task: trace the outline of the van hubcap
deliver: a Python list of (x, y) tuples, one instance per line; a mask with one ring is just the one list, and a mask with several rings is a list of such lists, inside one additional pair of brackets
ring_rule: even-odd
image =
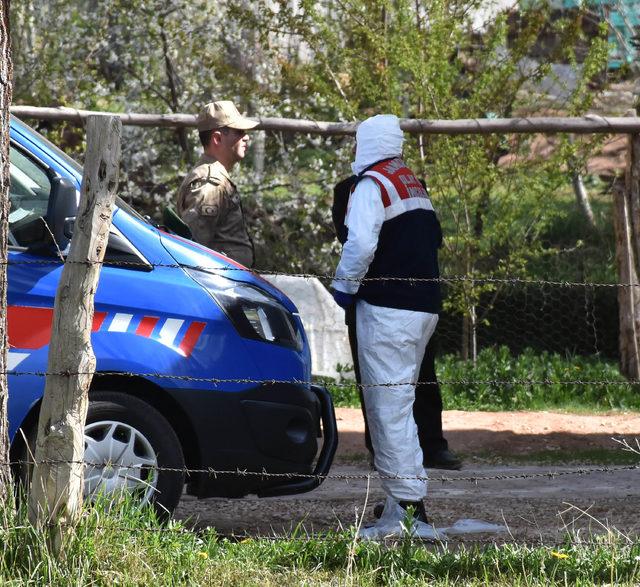
[(85, 452), (84, 495), (91, 499), (101, 494), (111, 494), (125, 492), (132, 493), (143, 504), (149, 502), (156, 491), (158, 476), (156, 454), (147, 438), (138, 430), (130, 425), (114, 421), (99, 421), (85, 426)]

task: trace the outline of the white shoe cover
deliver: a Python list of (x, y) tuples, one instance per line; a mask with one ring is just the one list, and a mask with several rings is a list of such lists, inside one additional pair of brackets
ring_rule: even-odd
[(384, 510), (382, 516), (374, 526), (360, 529), (358, 533), (358, 537), (364, 540), (383, 540), (389, 538), (409, 537), (430, 540), (438, 540), (444, 538), (444, 534), (438, 531), (430, 524), (414, 520), (412, 522), (411, 527), (407, 527), (407, 513), (392, 497), (387, 497)]

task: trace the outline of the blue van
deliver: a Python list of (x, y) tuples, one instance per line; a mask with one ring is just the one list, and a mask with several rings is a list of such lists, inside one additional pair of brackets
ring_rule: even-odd
[[(222, 255), (155, 226), (118, 198), (95, 301), (92, 343), (97, 362), (85, 431), (85, 495), (126, 489), (163, 512), (174, 510), (185, 487), (191, 495), (238, 497), (251, 493), (266, 496), (300, 493), (316, 488), (330, 467), (338, 441), (333, 404), (326, 389), (311, 384), (311, 362), (308, 342), (296, 307), (283, 293), (254, 273)], [(82, 168), (38, 133), (14, 117), (11, 123), (8, 295), (9, 377), (9, 418), (12, 461), (27, 461), (36, 432), (39, 409), (43, 394), (55, 294), (62, 269), (61, 255), (68, 249), (78, 204)], [(29, 467), (22, 465), (17, 474), (25, 476)], [(260, 472), (283, 474), (270, 478)]]

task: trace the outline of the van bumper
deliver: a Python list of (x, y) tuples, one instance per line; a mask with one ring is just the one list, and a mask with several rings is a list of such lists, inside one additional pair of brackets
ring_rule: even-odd
[[(200, 453), (200, 466), (190, 466), (200, 471), (189, 474), (187, 492), (198, 497), (239, 497), (253, 493), (263, 497), (303, 493), (318, 487), (328, 473), (336, 451), (338, 439), (334, 407), (330, 394), (324, 387), (285, 383), (267, 383), (243, 392), (226, 392), (209, 390), (175, 391), (171, 394), (191, 420)], [(322, 437), (322, 445), (318, 455), (318, 437)]]

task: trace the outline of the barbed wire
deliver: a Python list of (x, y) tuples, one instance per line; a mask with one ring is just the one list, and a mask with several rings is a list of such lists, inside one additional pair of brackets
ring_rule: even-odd
[(1, 261), (0, 265), (51, 265), (56, 266), (68, 264), (73, 264), (87, 266), (99, 265), (118, 266), (145, 269), (153, 268), (190, 269), (208, 272), (245, 272), (262, 276), (291, 277), (306, 279), (315, 279), (348, 282), (405, 281), (412, 283), (446, 283), (469, 282), (475, 284), (539, 285), (570, 288), (584, 287), (597, 288), (605, 288), (620, 287), (624, 288), (639, 287), (640, 283), (579, 282), (509, 277), (478, 276), (460, 275), (443, 276), (435, 278), (405, 277), (396, 277), (388, 276), (355, 278), (347, 277), (339, 277), (332, 274), (273, 271), (231, 266), (215, 267), (208, 265), (193, 265), (173, 263), (157, 263), (137, 261), (74, 261), (51, 258), (40, 260), (15, 260)]
[[(609, 312), (617, 312), (615, 296), (634, 290), (629, 288), (636, 285), (626, 283), (566, 282), (524, 279), (519, 277), (489, 277), (483, 278), (459, 275), (437, 279), (450, 294), (444, 304), (446, 309), (441, 313), (436, 337), (443, 343), (439, 347), (443, 354), (459, 353), (468, 359), (472, 354), (469, 349), (465, 354), (465, 341), (473, 337), (477, 350), (506, 346), (515, 355), (519, 355), (528, 348), (538, 352), (547, 351), (566, 357), (570, 355), (596, 357), (600, 360), (615, 360), (619, 357), (618, 322), (609, 320)], [(265, 272), (255, 274), (258, 279), (263, 277), (290, 295), (299, 309), (299, 314), (307, 330), (323, 329), (315, 319), (304, 292), (289, 291), (288, 283), (294, 284), (294, 279), (319, 278), (330, 280), (331, 276), (311, 273)], [(244, 268), (222, 267), (214, 274), (242, 281), (242, 273), (250, 270)], [(456, 297), (455, 290), (461, 293), (468, 288), (475, 288), (480, 295), (471, 309), (463, 298)], [(43, 261), (35, 260), (35, 264), (61, 264), (56, 258)], [(476, 320), (470, 325), (471, 313), (472, 308)], [(278, 276), (286, 276), (287, 282), (278, 281)], [(393, 277), (388, 280), (399, 282), (403, 279)], [(349, 362), (345, 356), (339, 361), (344, 364)], [(176, 264), (162, 265), (167, 267), (178, 268)], [(308, 293), (315, 298), (319, 293)], [(136, 261), (132, 266), (141, 267)], [(469, 329), (465, 335), (465, 323)], [(340, 320), (338, 312), (334, 319)]]
[(51, 459), (41, 460), (20, 460), (0, 463), (1, 466), (73, 465), (99, 468), (110, 467), (117, 469), (138, 470), (177, 473), (188, 475), (193, 474), (207, 475), (214, 478), (231, 476), (240, 478), (255, 477), (263, 479), (283, 479), (292, 480), (311, 479), (321, 482), (328, 480), (349, 481), (404, 480), (428, 481), (432, 484), (436, 482), (443, 483), (479, 483), (489, 481), (540, 479), (552, 480), (558, 477), (573, 476), (584, 476), (601, 473), (612, 474), (632, 471), (640, 469), (640, 464), (635, 465), (605, 466), (592, 468), (578, 467), (555, 471), (550, 470), (543, 472), (467, 476), (451, 477), (427, 475), (385, 475), (377, 472), (361, 473), (341, 473), (320, 475), (311, 473), (285, 472), (252, 471), (241, 469), (227, 469), (219, 470), (212, 467), (193, 468), (134, 464), (128, 465), (106, 462), (98, 462)]
[(551, 385), (626, 386), (640, 385), (640, 379), (621, 380), (592, 380), (514, 379), (509, 380), (493, 379), (471, 379), (410, 381), (361, 383), (354, 381), (339, 381), (327, 383), (322, 381), (301, 379), (249, 378), (233, 378), (195, 377), (187, 375), (177, 375), (154, 372), (140, 373), (117, 371), (74, 371), (70, 370), (58, 371), (17, 371), (7, 370), (0, 373), (15, 376), (34, 376), (43, 377), (50, 376), (73, 377), (78, 376), (111, 377), (115, 376), (151, 378), (217, 384), (225, 383), (240, 384), (251, 384), (251, 383), (272, 385), (289, 384), (306, 386), (315, 385), (327, 385), (333, 387), (359, 387), (363, 388), (378, 387), (392, 387), (408, 385), (492, 385), (499, 386), (522, 385), (536, 386)]

